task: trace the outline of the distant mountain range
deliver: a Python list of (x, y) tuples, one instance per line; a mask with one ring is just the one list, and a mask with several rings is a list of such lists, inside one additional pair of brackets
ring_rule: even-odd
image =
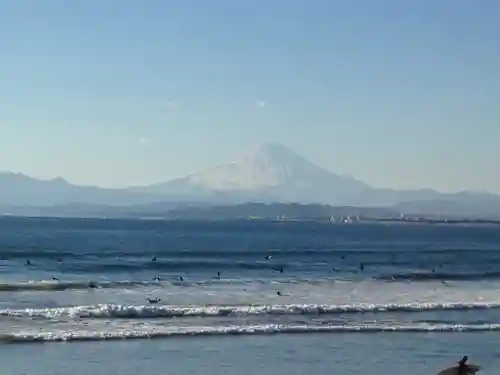
[(264, 144), (232, 162), (181, 178), (153, 185), (120, 189), (106, 189), (93, 186), (75, 186), (60, 178), (46, 181), (8, 172), (0, 173), (0, 212), (12, 213), (40, 211), (47, 212), (63, 211), (88, 213), (93, 212), (156, 212), (186, 205), (219, 205), (238, 204), (247, 202), (276, 203), (298, 202), (304, 204), (320, 203), (334, 206), (389, 207), (398, 212), (426, 215), (436, 214), (457, 216), (500, 217), (500, 196), (487, 193), (465, 192), (447, 195), (431, 189), (413, 190), (401, 190), (374, 188), (351, 177), (341, 176), (318, 166), (280, 144)]
[(141, 204), (165, 200), (164, 196), (156, 194), (138, 193), (124, 189), (108, 189), (91, 186), (80, 186), (72, 185), (62, 178), (58, 178), (51, 180), (41, 180), (29, 177), (23, 174), (4, 172), (0, 172), (0, 206), (45, 206), (66, 204), (73, 203), (83, 203), (109, 205), (120, 205)]

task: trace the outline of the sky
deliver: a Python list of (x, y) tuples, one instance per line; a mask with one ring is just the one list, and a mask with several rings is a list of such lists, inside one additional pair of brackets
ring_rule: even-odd
[(269, 142), (279, 142), (317, 164), (339, 174), (347, 174), (377, 187), (408, 188), (429, 187), (444, 191), (471, 189), (500, 193), (500, 21), (500, 1), (492, 0), (377, 0), (263, 0), (245, 1), (223, 0), (71, 0), (0, 0), (0, 170), (18, 172), (39, 178), (63, 177), (72, 183), (116, 187), (162, 182), (229, 161), (256, 145)]

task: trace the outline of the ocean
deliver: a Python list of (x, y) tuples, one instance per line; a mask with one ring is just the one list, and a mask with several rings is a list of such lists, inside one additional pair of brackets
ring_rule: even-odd
[(468, 354), (471, 362), (482, 365), (484, 374), (493, 373), (500, 360), (500, 227), (425, 225), (336, 225), (320, 223), (243, 221), (221, 222), (29, 218), (2, 217), (0, 221), (0, 358), (4, 374), (69, 374), (180, 374), (266, 374), (287, 375), (313, 373), (372, 374), (434, 374)]

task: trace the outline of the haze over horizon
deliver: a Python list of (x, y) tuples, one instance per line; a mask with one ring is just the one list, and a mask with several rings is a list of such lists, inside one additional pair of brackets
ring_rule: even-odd
[(500, 176), (493, 161), (500, 160), (500, 43), (500, 2), (439, 1), (426, 0), (413, 3), (363, 1), (364, 6), (323, 0), (312, 2), (292, 0), (285, 7), (277, 2), (238, 3), (222, 0), (212, 5), (190, 1), (150, 2), (77, 0), (70, 4), (59, 0), (17, 2), (0, 0), (0, 43), (2, 47), (0, 99), (0, 169), (45, 179), (61, 176), (72, 183), (110, 187), (142, 185), (166, 181), (231, 161), (257, 144), (277, 142), (322, 167), (341, 175), (350, 175), (373, 186), (401, 189), (430, 187), (440, 191), (485, 190), (500, 194)]

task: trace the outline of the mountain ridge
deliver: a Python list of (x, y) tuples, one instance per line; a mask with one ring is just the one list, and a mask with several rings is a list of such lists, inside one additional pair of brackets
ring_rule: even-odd
[(326, 203), (331, 192), (325, 190), (322, 186), (335, 187), (336, 193), (340, 196), (372, 188), (370, 186), (351, 177), (343, 177), (315, 164), (299, 155), (282, 145), (274, 144), (264, 144), (230, 162), (213, 167), (203, 171), (170, 181), (144, 187), (131, 188), (132, 191), (141, 192), (169, 194), (182, 194), (186, 197), (192, 195), (203, 195), (208, 198), (225, 195), (229, 201), (234, 200), (239, 201), (261, 199), (267, 201), (298, 201), (303, 202)]
[(79, 202), (98, 204), (114, 204), (145, 203), (158, 201), (163, 199), (162, 196), (151, 194), (140, 194), (128, 191), (125, 189), (111, 189), (92, 186), (73, 185), (60, 176), (52, 179), (39, 179), (31, 177), (21, 173), (4, 172), (0, 172), (0, 205), (15, 205), (38, 206), (64, 204)]
[[(284, 146), (274, 143), (267, 143), (259, 146), (233, 161), (176, 179), (147, 186), (130, 188), (131, 191), (172, 195), (190, 199), (201, 196), (209, 200), (224, 201), (221, 203), (242, 203), (246, 201), (281, 202), (320, 203), (338, 205), (379, 206), (391, 205), (404, 201), (417, 199), (422, 200), (440, 196), (442, 193), (432, 189), (399, 190), (386, 188), (375, 188), (351, 176), (341, 176), (315, 164)], [(241, 181), (231, 181), (237, 176), (252, 180), (252, 176), (267, 177), (267, 183), (251, 183), (246, 186)]]
[(76, 203), (107, 206), (127, 206), (153, 204), (160, 202), (172, 204), (195, 202), (199, 204), (239, 204), (247, 202), (277, 203), (326, 204), (336, 206), (378, 207), (396, 207), (403, 212), (415, 211), (429, 214), (434, 210), (470, 213), (476, 215), (500, 211), (500, 196), (491, 193), (466, 191), (455, 193), (442, 193), (432, 189), (399, 190), (373, 187), (350, 176), (341, 176), (312, 162), (280, 144), (264, 144), (229, 162), (180, 178), (156, 184), (119, 189), (75, 185), (60, 177), (47, 180), (36, 179), (21, 173), (0, 172), (0, 205), (9, 207), (70, 205)]

